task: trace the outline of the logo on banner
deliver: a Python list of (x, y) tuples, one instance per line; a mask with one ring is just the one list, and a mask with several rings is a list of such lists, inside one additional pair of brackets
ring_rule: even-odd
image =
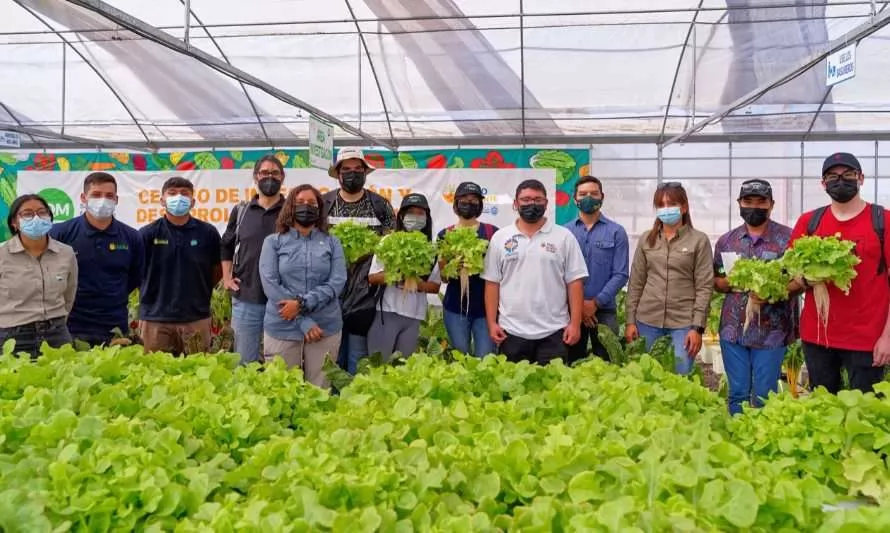
[(63, 222), (74, 218), (76, 215), (74, 203), (68, 194), (62, 190), (57, 188), (47, 188), (40, 191), (38, 195), (44, 199), (48, 203), (53, 214), (54, 222)]

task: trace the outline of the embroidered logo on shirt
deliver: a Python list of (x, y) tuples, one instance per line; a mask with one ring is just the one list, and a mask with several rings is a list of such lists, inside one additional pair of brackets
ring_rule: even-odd
[(505, 252), (508, 256), (513, 254), (518, 251), (519, 243), (517, 237), (513, 236), (505, 242), (504, 247)]
[(541, 243), (541, 248), (548, 252), (553, 254), (557, 253), (557, 248), (554, 244), (550, 243)]
[(153, 244), (156, 245), (168, 245), (169, 243), (169, 241), (165, 239), (160, 239), (156, 238), (153, 240)]
[(121, 250), (128, 250), (128, 244), (124, 243), (110, 243), (109, 245), (109, 249), (110, 251)]
[(190, 245), (193, 246), (193, 247), (198, 245), (198, 241), (194, 239), (192, 241), (191, 239)]

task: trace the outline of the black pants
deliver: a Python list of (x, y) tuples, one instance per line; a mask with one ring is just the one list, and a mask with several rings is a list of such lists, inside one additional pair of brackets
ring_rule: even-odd
[(528, 361), (542, 365), (546, 365), (552, 360), (558, 358), (565, 360), (568, 354), (568, 348), (563, 342), (563, 329), (543, 338), (532, 340), (508, 334), (506, 339), (499, 345), (499, 353), (506, 355), (508, 360), (512, 362)]
[[(571, 364), (584, 358), (588, 357), (588, 342), (594, 355), (606, 361), (611, 361), (605, 348), (600, 342), (598, 338), (597, 328), (588, 328), (582, 324), (581, 331), (580, 341), (574, 345), (568, 347), (568, 359), (567, 363)], [(617, 316), (615, 310), (597, 311), (596, 316), (598, 324), (603, 324), (610, 328), (613, 332), (618, 333)]]
[(873, 386), (884, 379), (884, 367), (872, 367), (873, 357), (872, 352), (846, 350), (824, 347), (804, 342), (803, 349), (806, 365), (812, 387), (822, 386), (835, 395), (841, 388), (841, 367), (845, 368), (849, 379), (850, 387), (865, 392), (873, 392)]
[(72, 342), (67, 326), (65, 318), (56, 318), (51, 320), (35, 322), (10, 328), (0, 328), (0, 345), (11, 339), (15, 339), (15, 353), (26, 353), (35, 359), (40, 353), (40, 349), (43, 341), (53, 348), (57, 348)]

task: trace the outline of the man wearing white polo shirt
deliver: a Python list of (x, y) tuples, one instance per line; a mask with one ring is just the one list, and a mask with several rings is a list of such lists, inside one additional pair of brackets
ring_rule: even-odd
[(554, 358), (566, 359), (568, 347), (579, 342), (583, 303), (583, 284), (588, 272), (578, 241), (566, 228), (557, 225), (544, 216), (548, 202), (544, 185), (539, 180), (525, 180), (517, 188), (514, 205), (520, 217), (515, 223), (496, 232), (490, 242), (482, 278), (486, 280), (485, 299), (486, 316), (491, 337), (508, 360), (516, 362), (525, 360), (544, 365)]

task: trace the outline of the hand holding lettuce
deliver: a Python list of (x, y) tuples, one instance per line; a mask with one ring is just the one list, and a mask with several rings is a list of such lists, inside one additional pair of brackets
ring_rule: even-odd
[(442, 275), (445, 279), (459, 279), (461, 300), (462, 302), (468, 293), (470, 276), (482, 273), (484, 266), (484, 259), (488, 246), (488, 242), (478, 237), (476, 229), (472, 228), (457, 228), (447, 232), (440, 245), (440, 258), (445, 263)]
[[(781, 260), (764, 261), (759, 259), (741, 258), (736, 261), (728, 276), (728, 281), (733, 288), (737, 288), (753, 294), (770, 304), (777, 303), (788, 299), (788, 285), (790, 281), (790, 277), (785, 271)], [(746, 306), (746, 317), (743, 330), (747, 330), (752, 319), (760, 315), (761, 307), (760, 303), (749, 297)]]
[(855, 245), (852, 241), (842, 240), (837, 235), (827, 237), (807, 236), (797, 239), (792, 248), (784, 254), (782, 261), (790, 277), (798, 281), (804, 280), (813, 287), (817, 314), (823, 326), (827, 325), (829, 309), (829, 297), (826, 283), (831, 283), (848, 295), (853, 280), (856, 276), (855, 266), (861, 261), (853, 252)]
[(367, 226), (350, 221), (346, 221), (331, 227), (331, 234), (338, 238), (342, 245), (345, 257), (348, 264), (353, 264), (359, 260), (372, 254), (380, 241), (380, 238), (377, 233)]
[(419, 232), (404, 232), (400, 231), (389, 235), (382, 239), (376, 248), (375, 252), (378, 259), (383, 266), (385, 282), (392, 285), (404, 282), (404, 291), (409, 292), (416, 292), (419, 281), (431, 273), (437, 256), (435, 245), (427, 240), (425, 235)]

